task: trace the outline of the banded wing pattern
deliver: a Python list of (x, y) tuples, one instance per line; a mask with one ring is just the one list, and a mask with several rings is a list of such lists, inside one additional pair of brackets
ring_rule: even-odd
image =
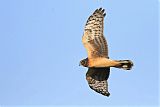
[[(105, 10), (101, 8), (96, 10), (95, 10), (93, 14), (89, 17), (85, 26), (85, 33), (84, 33), (82, 41), (84, 45), (87, 50), (88, 54), (88, 56), (90, 55), (92, 56), (90, 57), (100, 56), (108, 58), (108, 49), (106, 40), (103, 34), (104, 18), (106, 14), (107, 13), (104, 13)], [(98, 55), (92, 55), (90, 54), (92, 53), (96, 53), (97, 54), (98, 52)]]
[(86, 74), (86, 80), (87, 80), (90, 87), (92, 89), (97, 92), (106, 96), (109, 96), (110, 94), (108, 91), (108, 84), (107, 80), (109, 77), (110, 72), (110, 68), (89, 68), (87, 73)]

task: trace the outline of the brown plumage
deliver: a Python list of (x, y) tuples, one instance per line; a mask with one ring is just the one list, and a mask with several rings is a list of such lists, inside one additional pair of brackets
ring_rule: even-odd
[(103, 94), (101, 95), (109, 96), (110, 94), (108, 90), (108, 84), (107, 80), (109, 77), (110, 71), (110, 67), (112, 67), (121, 68), (125, 70), (129, 70), (131, 69), (133, 65), (132, 61), (128, 60), (113, 60), (109, 59), (108, 52), (108, 47), (107, 42), (104, 36), (103, 32), (104, 18), (106, 15), (105, 10), (101, 8), (100, 8), (96, 10), (95, 10), (93, 14), (89, 17), (87, 21), (82, 39), (83, 44), (87, 51), (88, 57), (88, 58), (81, 60), (80, 63), (82, 65), (89, 68), (86, 74), (86, 80), (87, 80), (90, 87), (92, 89), (97, 92)]

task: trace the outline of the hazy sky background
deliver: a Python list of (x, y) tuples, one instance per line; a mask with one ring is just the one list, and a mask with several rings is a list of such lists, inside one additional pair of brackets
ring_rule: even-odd
[[(0, 105), (94, 105), (96, 106), (101, 105), (105, 106), (124, 105), (128, 106), (135, 105), (139, 106), (142, 105), (158, 105), (158, 1), (152, 0), (1, 0), (0, 3)], [(79, 66), (79, 61), (87, 56), (85, 49), (82, 44), (81, 40), (85, 23), (88, 17), (99, 7), (105, 8), (107, 13), (107, 17), (105, 17), (104, 32), (108, 42), (109, 48), (109, 56), (113, 59), (129, 59), (133, 60), (134, 64), (133, 70), (129, 71), (126, 71), (114, 68), (111, 69), (111, 74), (109, 80), (109, 90), (111, 94), (110, 97), (106, 97), (99, 94), (90, 89), (85, 78), (85, 76), (87, 69)]]

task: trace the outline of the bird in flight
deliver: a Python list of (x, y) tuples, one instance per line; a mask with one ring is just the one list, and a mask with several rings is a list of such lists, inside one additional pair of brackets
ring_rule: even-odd
[(133, 64), (134, 63), (130, 60), (115, 60), (109, 59), (108, 52), (108, 47), (107, 42), (104, 36), (103, 31), (104, 22), (104, 18), (106, 15), (105, 10), (101, 8), (97, 9), (93, 12), (93, 13), (88, 19), (85, 26), (84, 33), (82, 38), (82, 42), (87, 51), (88, 57), (80, 61), (80, 65), (85, 66), (83, 67), (88, 67), (88, 70), (86, 74), (86, 79), (88, 82), (90, 88), (99, 93), (105, 96), (109, 96), (110, 94), (108, 90), (108, 83), (107, 81), (109, 77), (110, 71), (110, 67), (120, 68), (125, 70), (129, 70), (132, 68)]

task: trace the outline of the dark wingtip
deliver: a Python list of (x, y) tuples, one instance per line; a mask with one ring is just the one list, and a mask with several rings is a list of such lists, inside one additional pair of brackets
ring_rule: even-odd
[(104, 92), (106, 93), (100, 93), (103, 95), (109, 97), (110, 95), (110, 93), (108, 92)]
[(106, 16), (105, 9), (104, 10), (101, 6), (101, 8), (95, 10), (93, 14), (97, 14), (97, 13), (101, 14), (105, 17)]
[(108, 94), (107, 92), (105, 96), (109, 97), (110, 95), (109, 91)]
[(102, 7), (98, 9), (100, 10), (99, 11), (103, 10), (102, 9)]
[(104, 10), (103, 8), (102, 13), (104, 13), (105, 9)]
[(100, 8), (95, 10), (95, 12), (99, 12), (103, 14), (103, 16), (106, 16), (105, 9), (104, 10), (101, 6)]
[(95, 13), (99, 10), (97, 9), (93, 12)]
[(104, 13), (103, 15), (105, 18), (106, 14), (106, 13)]

